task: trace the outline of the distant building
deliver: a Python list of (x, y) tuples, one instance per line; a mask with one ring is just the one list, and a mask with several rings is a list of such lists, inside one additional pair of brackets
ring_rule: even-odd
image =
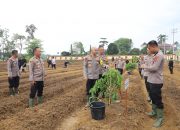
[[(166, 52), (168, 52), (173, 50), (173, 45), (171, 44), (166, 43), (164, 44), (160, 44), (158, 45), (161, 50), (164, 50), (165, 48)], [(174, 51), (178, 50), (177, 49), (177, 47), (174, 47)]]

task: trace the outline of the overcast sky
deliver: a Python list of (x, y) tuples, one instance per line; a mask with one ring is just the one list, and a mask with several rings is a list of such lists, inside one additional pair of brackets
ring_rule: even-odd
[(172, 28), (178, 28), (179, 32), (175, 34), (175, 40), (180, 42), (180, 0), (0, 0), (0, 26), (3, 28), (9, 28), (11, 33), (16, 33), (25, 34), (25, 25), (34, 24), (38, 29), (35, 34), (35, 36), (43, 41), (43, 46), (47, 54), (55, 54), (64, 50), (69, 51), (70, 49), (70, 44), (77, 41), (81, 41), (85, 45), (85, 49), (88, 50), (90, 44), (93, 46), (98, 46), (98, 43), (101, 37), (106, 37), (110, 43), (116, 40), (121, 37), (125, 37), (132, 38), (135, 47), (139, 47), (144, 42), (148, 42), (149, 40), (156, 39), (159, 34), (164, 34), (168, 35), (168, 43), (172, 43)]

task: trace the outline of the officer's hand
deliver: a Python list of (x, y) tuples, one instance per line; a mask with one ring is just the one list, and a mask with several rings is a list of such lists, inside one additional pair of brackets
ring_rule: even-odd
[(31, 83), (31, 85), (35, 85), (37, 83), (33, 80)]
[(84, 79), (87, 80), (87, 78), (88, 77), (84, 76)]
[(141, 67), (142, 68), (144, 69), (145, 68), (145, 64), (142, 64)]

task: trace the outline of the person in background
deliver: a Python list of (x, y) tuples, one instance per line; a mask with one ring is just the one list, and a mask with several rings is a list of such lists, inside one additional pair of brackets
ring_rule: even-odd
[(96, 53), (96, 48), (93, 47), (91, 50), (91, 54), (86, 56), (84, 59), (83, 67), (84, 71), (84, 76), (86, 80), (87, 78), (86, 85), (86, 90), (87, 100), (87, 104), (86, 106), (90, 105), (89, 104), (90, 90), (95, 84), (97, 79), (98, 81), (99, 77), (99, 66), (100, 68), (99, 62), (99, 58)]
[(20, 71), (22, 65), (23, 65), (22, 57), (21, 56), (18, 60), (18, 65)]
[(116, 66), (115, 62), (115, 58), (113, 57), (112, 56), (111, 61), (109, 64), (112, 68), (113, 65), (115, 67)]
[(51, 59), (49, 58), (47, 59), (48, 67), (48, 69), (51, 65), (52, 67), (51, 63)]
[(118, 58), (115, 58), (114, 63), (114, 68), (117, 69)]
[(7, 64), (8, 75), (9, 89), (9, 95), (12, 96), (16, 95), (20, 92), (18, 91), (20, 76), (20, 72), (18, 62), (18, 52), (17, 50), (13, 50), (12, 52), (12, 56), (8, 59)]
[(31, 83), (31, 86), (29, 100), (29, 107), (33, 107), (34, 105), (34, 99), (36, 95), (37, 92), (37, 98), (38, 104), (41, 104), (42, 102), (43, 96), (42, 98), (43, 94), (44, 80), (45, 76), (45, 72), (44, 63), (40, 56), (41, 56), (41, 49), (38, 47), (37, 47), (33, 49), (34, 56), (30, 59), (29, 64), (29, 79)]
[(128, 58), (127, 60), (127, 55), (125, 58), (125, 63), (128, 64), (129, 62)]
[(70, 65), (70, 62), (66, 60), (64, 62), (64, 68), (67, 68), (68, 66), (69, 63)]
[(24, 58), (20, 58), (18, 62), (19, 66), (20, 72), (25, 72), (26, 64), (27, 64), (27, 60)]
[(22, 72), (25, 72), (26, 71), (26, 67), (27, 61), (24, 57), (22, 60), (23, 63), (22, 68)]
[(51, 61), (52, 69), (56, 69), (56, 60), (54, 56), (53, 56)]
[(121, 58), (119, 57), (117, 62), (116, 69), (119, 71), (122, 76), (123, 72), (123, 71), (125, 67), (125, 63), (123, 59), (124, 58)]
[(164, 119), (164, 115), (163, 112), (164, 106), (162, 101), (162, 97), (161, 90), (163, 86), (163, 72), (164, 60), (164, 56), (161, 50), (159, 49), (158, 44), (155, 40), (153, 40), (148, 43), (148, 48), (149, 52), (152, 56), (152, 60), (148, 67), (145, 63), (144, 65), (143, 63), (142, 68), (146, 69), (149, 72), (147, 82), (149, 83), (150, 91), (150, 97), (152, 101), (152, 111), (146, 114), (149, 115), (151, 117), (155, 117), (156, 119), (155, 124), (154, 122), (153, 127), (161, 127), (163, 123)]
[(170, 74), (173, 74), (173, 70), (174, 64), (173, 59), (172, 57), (169, 61), (168, 66), (169, 66)]

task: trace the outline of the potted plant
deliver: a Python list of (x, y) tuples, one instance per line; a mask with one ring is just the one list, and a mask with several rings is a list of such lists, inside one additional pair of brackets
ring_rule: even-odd
[[(114, 68), (110, 68), (103, 76), (101, 79), (97, 80), (93, 88), (90, 91), (92, 99), (93, 98), (97, 97), (97, 95), (99, 95), (104, 98), (105, 98), (107, 102), (108, 100), (108, 104), (111, 104), (111, 102), (117, 100), (118, 96), (118, 93), (121, 87), (122, 77), (119, 72), (115, 69)], [(105, 115), (105, 103), (97, 101), (95, 101), (90, 103), (91, 112), (93, 119), (103, 119)]]
[(125, 67), (128, 72), (129, 75), (133, 73), (131, 72), (135, 69), (136, 69), (137, 64), (135, 63), (128, 63), (128, 65), (127, 63)]

